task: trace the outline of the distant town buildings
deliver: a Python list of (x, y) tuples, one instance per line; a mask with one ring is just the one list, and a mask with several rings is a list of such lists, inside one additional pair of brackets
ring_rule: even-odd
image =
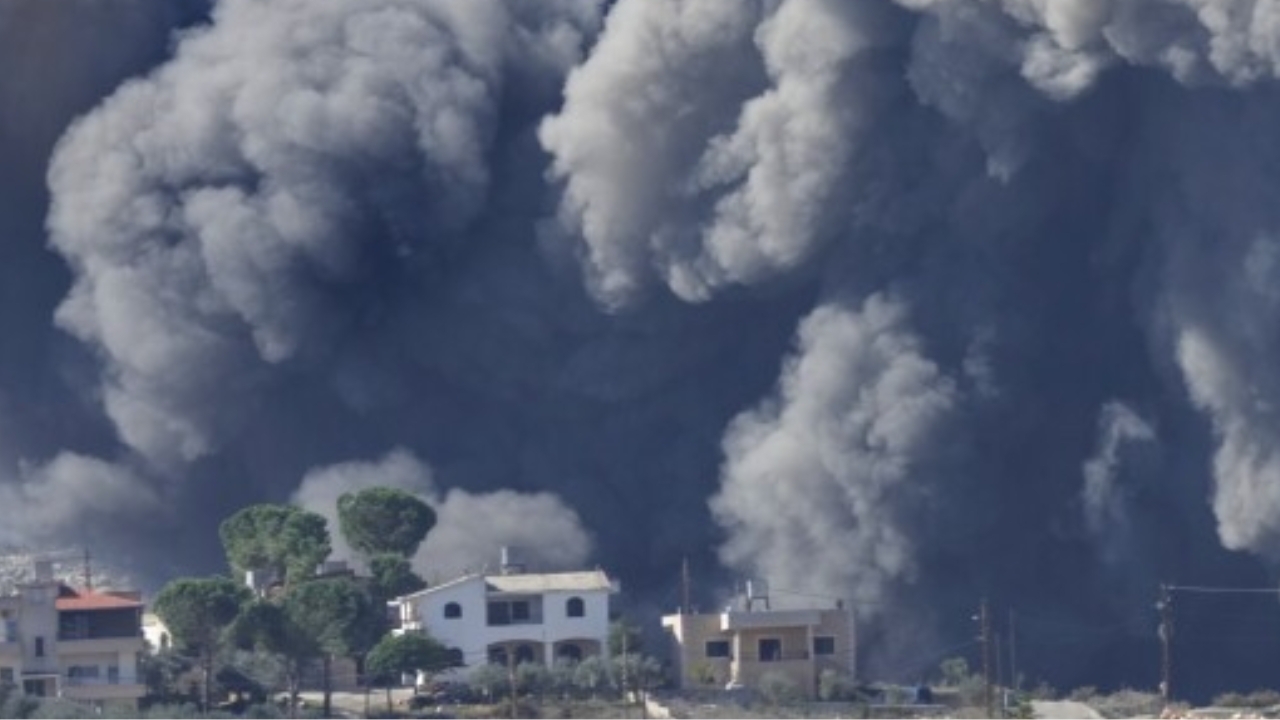
[(138, 673), (138, 655), (145, 649), (141, 626), (143, 606), (138, 593), (102, 592), (72, 588), (53, 578), (50, 563), (36, 563), (36, 579), (19, 585), (16, 594), (0, 598), (0, 682), (20, 687), (26, 694), (42, 697), (61, 697), (90, 703), (135, 704), (146, 691)]
[(453, 651), (459, 666), (472, 667), (488, 663), (502, 664), (527, 662), (552, 664), (558, 659), (575, 660), (606, 653), (609, 628), (609, 598), (618, 588), (602, 570), (549, 573), (528, 573), (505, 552), (501, 571), (497, 574), (474, 573), (394, 600), (391, 605), (400, 625), (399, 631), (425, 631)]
[(671, 641), (675, 676), (681, 689), (719, 689), (740, 687), (753, 688), (768, 674), (781, 676), (810, 698), (817, 696), (819, 678), (824, 670), (831, 670), (845, 677), (852, 677), (855, 669), (855, 638), (852, 614), (839, 603), (833, 608), (788, 609), (770, 610), (768, 595), (762, 583), (756, 582), (738, 603), (714, 614), (679, 614), (663, 616), (662, 623)]

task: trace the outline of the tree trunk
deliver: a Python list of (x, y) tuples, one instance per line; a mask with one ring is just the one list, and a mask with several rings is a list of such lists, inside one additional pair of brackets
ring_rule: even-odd
[(392, 686), (390, 681), (388, 680), (386, 687), (386, 693), (387, 711), (389, 716), (393, 714), (394, 710), (392, 696)]
[(206, 653), (202, 660), (202, 709), (205, 714), (209, 713), (211, 700), (211, 683), (213, 659), (212, 654)]
[(300, 690), (300, 668), (295, 666), (288, 676), (288, 694), (289, 718), (297, 718), (297, 711), (298, 697)]
[(332, 717), (332, 707), (331, 703), (332, 691), (331, 672), (332, 654), (325, 654), (323, 658), (323, 717)]

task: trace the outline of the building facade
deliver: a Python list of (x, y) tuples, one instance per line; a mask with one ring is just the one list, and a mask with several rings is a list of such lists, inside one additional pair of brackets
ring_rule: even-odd
[(17, 594), (0, 598), (0, 683), (14, 685), (30, 695), (41, 697), (61, 697), (93, 704), (109, 703), (134, 706), (146, 691), (138, 672), (138, 656), (145, 648), (140, 625), (143, 607), (138, 594), (101, 592), (73, 589), (52, 578), (48, 568), (40, 568), (35, 581), (19, 586)]
[(855, 640), (852, 614), (840, 606), (829, 609), (758, 609), (747, 603), (743, 609), (729, 607), (719, 614), (680, 614), (665, 616), (661, 621), (672, 643), (672, 655), (680, 685), (684, 689), (754, 688), (767, 675), (782, 676), (810, 698), (817, 696), (820, 676), (828, 670), (850, 679), (855, 673)]
[(505, 664), (526, 662), (552, 664), (558, 659), (573, 660), (606, 653), (609, 624), (609, 598), (617, 589), (603, 571), (544, 573), (472, 574), (392, 601), (400, 627), (398, 631), (424, 631), (452, 650), (460, 667), (472, 667), (488, 663)]

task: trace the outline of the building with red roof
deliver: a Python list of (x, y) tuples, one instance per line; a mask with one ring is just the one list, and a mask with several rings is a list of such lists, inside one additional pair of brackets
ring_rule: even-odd
[(146, 690), (138, 672), (138, 658), (145, 648), (142, 633), (143, 604), (139, 593), (102, 591), (72, 588), (54, 579), (48, 563), (37, 563), (36, 580), (19, 586), (17, 594), (0, 598), (0, 684), (13, 684), (29, 695), (66, 698), (97, 706), (107, 704), (135, 706)]

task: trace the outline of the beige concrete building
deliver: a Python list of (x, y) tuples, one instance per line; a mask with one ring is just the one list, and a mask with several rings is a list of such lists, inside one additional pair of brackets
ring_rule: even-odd
[(855, 638), (852, 614), (837, 603), (836, 608), (771, 610), (765, 598), (762, 608), (753, 607), (753, 602), (744, 602), (741, 608), (730, 607), (718, 614), (681, 614), (666, 616), (661, 621), (673, 644), (673, 657), (682, 689), (721, 689), (739, 687), (756, 687), (768, 673), (785, 677), (809, 697), (816, 697), (821, 673), (828, 669), (851, 678), (855, 672)]
[(18, 586), (17, 594), (0, 598), (0, 683), (11, 684), (34, 696), (59, 697), (95, 704), (109, 703), (135, 706), (145, 689), (137, 670), (138, 657), (144, 648), (141, 625), (143, 605), (136, 593), (96, 592), (72, 589), (53, 579), (47, 568), (38, 569), (36, 581)]

